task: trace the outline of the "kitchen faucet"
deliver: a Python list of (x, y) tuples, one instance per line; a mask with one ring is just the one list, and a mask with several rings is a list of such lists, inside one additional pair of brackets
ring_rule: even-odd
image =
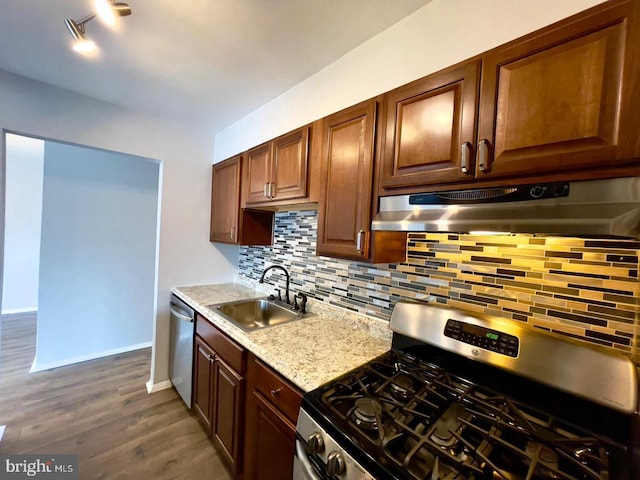
[(271, 265), (263, 270), (262, 274), (260, 278), (259, 283), (264, 283), (264, 279), (265, 275), (269, 270), (274, 269), (279, 269), (283, 271), (286, 277), (285, 296), (285, 300), (286, 304), (291, 304), (290, 299), (290, 291), (289, 287), (290, 283), (290, 277), (289, 273), (286, 268), (280, 265)]

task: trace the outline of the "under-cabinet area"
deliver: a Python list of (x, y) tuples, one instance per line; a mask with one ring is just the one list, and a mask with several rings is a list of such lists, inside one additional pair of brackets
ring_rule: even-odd
[[(380, 197), (412, 193), (521, 185), (535, 182), (568, 181), (639, 175), (640, 140), (636, 132), (640, 97), (633, 92), (640, 79), (640, 7), (635, 1), (610, 1), (464, 61), (326, 117), (227, 160), (241, 165), (242, 174), (235, 173), (239, 187), (222, 195), (216, 189), (229, 189), (228, 182), (221, 188), (214, 172), (212, 218), (232, 218), (238, 225), (223, 222), (227, 242), (243, 245), (268, 245), (273, 219), (266, 216), (256, 229), (254, 217), (243, 218), (239, 211), (313, 208), (319, 211), (317, 255), (376, 263), (402, 261), (406, 255), (406, 234), (371, 230), (371, 220), (378, 214)], [(244, 228), (244, 232), (258, 231), (258, 238), (233, 236)]]
[(215, 310), (216, 304), (267, 297), (265, 293), (237, 284), (218, 284), (203, 286), (173, 288), (173, 293), (197, 312), (194, 338), (193, 385), (193, 411), (216, 448), (233, 478), (268, 480), (279, 478), (292, 478), (296, 425), (302, 394), (384, 352), (390, 347), (390, 333), (387, 323), (344, 311), (338, 308), (313, 304), (308, 315), (294, 321), (247, 332), (234, 325)]

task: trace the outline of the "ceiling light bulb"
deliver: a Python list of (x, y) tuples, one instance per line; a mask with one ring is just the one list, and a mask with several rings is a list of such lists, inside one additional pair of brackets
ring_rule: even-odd
[(111, 0), (95, 0), (95, 4), (97, 15), (103, 23), (111, 27), (115, 26), (119, 17), (131, 15), (131, 9), (129, 5), (125, 3), (115, 2)]
[(96, 44), (92, 40), (86, 39), (75, 41), (73, 45), (73, 50), (79, 53), (84, 54), (89, 54), (94, 52), (97, 48)]
[(101, 21), (109, 26), (115, 26), (116, 22), (116, 17), (114, 11), (112, 7), (112, 2), (109, 0), (96, 0), (95, 3), (97, 14)]

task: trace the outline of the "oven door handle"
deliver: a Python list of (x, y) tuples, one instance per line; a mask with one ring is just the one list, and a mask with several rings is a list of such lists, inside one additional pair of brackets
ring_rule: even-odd
[(321, 478), (315, 474), (313, 465), (311, 463), (308, 458), (303, 445), (300, 441), (296, 439), (296, 456), (300, 462), (301, 470), (307, 480), (321, 480)]

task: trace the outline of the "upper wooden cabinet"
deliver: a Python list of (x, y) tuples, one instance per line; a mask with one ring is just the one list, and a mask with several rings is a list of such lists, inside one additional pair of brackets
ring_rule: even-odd
[(238, 239), (238, 223), (240, 207), (241, 156), (237, 156), (213, 165), (212, 182), (212, 195), (210, 241), (214, 242), (237, 243)]
[(640, 64), (640, 42), (637, 1), (616, 0), (598, 6), (490, 51), (476, 58), (397, 89), (385, 95), (386, 126), (385, 143), (380, 162), (379, 194), (385, 195), (431, 189), (438, 184), (456, 183), (472, 185), (484, 180), (514, 181), (551, 176), (571, 178), (587, 169), (611, 169), (640, 157), (640, 138), (637, 134), (637, 113), (640, 107), (640, 97), (637, 93)]
[(308, 178), (309, 142), (309, 127), (304, 127), (277, 138), (267, 143), (247, 151), (245, 164), (246, 204), (248, 205), (295, 199), (307, 197)]
[(638, 28), (631, 2), (613, 2), (590, 13), (580, 15), (483, 55), (476, 172), (479, 179), (515, 175), (544, 173), (596, 166), (608, 166), (640, 156), (640, 145), (637, 132), (637, 119), (640, 96), (637, 91), (638, 83), (632, 81), (632, 71), (639, 59)]
[(325, 118), (323, 125), (324, 135), (321, 174), (321, 191), (318, 217), (317, 254), (365, 260), (369, 253), (367, 238), (370, 233), (374, 142), (377, 102), (370, 101)]
[(383, 188), (450, 182), (473, 177), (473, 160), (472, 155), (476, 131), (476, 115), (480, 62), (473, 61), (443, 71), (394, 90), (385, 96), (386, 128), (385, 145), (381, 170), (381, 184)]
[(274, 216), (273, 212), (252, 210), (252, 209), (240, 209), (242, 168), (242, 156), (236, 156), (214, 165), (212, 175), (211, 219), (210, 232), (210, 242), (250, 245), (273, 245), (273, 230)]
[[(370, 100), (325, 118), (323, 122), (323, 142), (321, 181), (317, 239), (317, 255), (323, 255), (364, 261), (381, 262), (401, 261), (405, 259), (405, 235), (397, 232), (371, 232), (372, 195), (375, 133), (378, 101)], [(389, 241), (381, 242), (377, 236), (386, 236)]]

